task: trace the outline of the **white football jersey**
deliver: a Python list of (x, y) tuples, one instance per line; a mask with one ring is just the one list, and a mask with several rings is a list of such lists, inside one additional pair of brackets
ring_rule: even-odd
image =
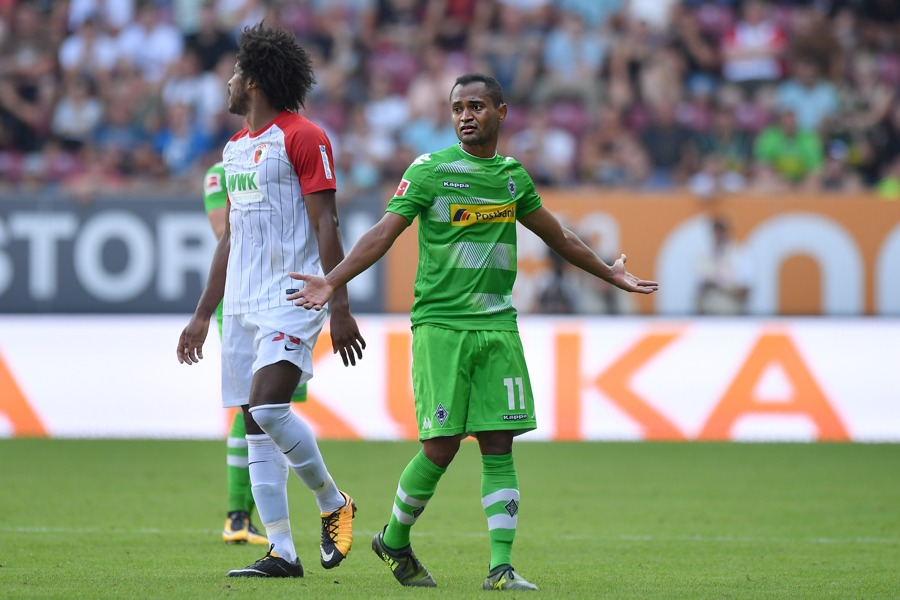
[(223, 311), (225, 315), (243, 314), (291, 304), (285, 298), (287, 288), (302, 287), (287, 275), (291, 272), (322, 274), (318, 246), (303, 196), (314, 192), (336, 189), (331, 144), (323, 130), (303, 116), (285, 111), (260, 131), (251, 133), (248, 129), (242, 130), (227, 143), (223, 152), (226, 186), (230, 208), (231, 246), (228, 260)]

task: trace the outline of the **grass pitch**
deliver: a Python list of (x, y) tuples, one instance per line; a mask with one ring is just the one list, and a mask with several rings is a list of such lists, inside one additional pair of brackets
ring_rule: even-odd
[[(513, 559), (517, 570), (541, 587), (538, 598), (900, 598), (900, 445), (789, 444), (525, 443), (515, 444), (522, 502)], [(419, 446), (414, 443), (366, 442), (322, 442), (321, 448), (334, 478), (358, 502), (354, 550), (340, 567), (327, 572), (318, 565), (319, 517), (313, 498), (294, 476), (289, 484), (294, 539), (307, 573), (303, 580), (226, 579), (225, 571), (255, 562), (266, 550), (258, 546), (225, 546), (219, 536), (225, 513), (224, 442), (40, 440), (0, 440), (0, 598), (341, 598), (484, 598), (480, 585), (489, 563), (486, 526), (479, 499), (480, 464), (475, 443), (466, 443), (413, 532), (413, 547), (439, 583), (437, 590), (402, 588), (370, 550), (370, 537), (386, 523), (400, 472)]]

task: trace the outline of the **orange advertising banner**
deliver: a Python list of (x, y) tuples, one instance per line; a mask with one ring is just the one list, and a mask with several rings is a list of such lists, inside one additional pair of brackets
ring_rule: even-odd
[[(697, 281), (695, 271), (698, 253), (709, 243), (711, 217), (725, 218), (748, 256), (753, 272), (749, 312), (758, 315), (900, 315), (900, 203), (881, 200), (870, 196), (772, 196), (738, 195), (708, 201), (688, 194), (665, 194), (606, 192), (594, 189), (570, 191), (547, 190), (543, 195), (544, 204), (608, 261), (627, 253), (629, 270), (641, 277), (660, 281), (660, 293), (632, 299), (637, 314), (692, 315)], [(409, 311), (418, 252), (415, 223), (395, 244), (385, 257), (387, 267), (386, 308), (390, 313)], [(521, 312), (528, 312), (537, 289), (549, 270), (544, 243), (520, 226), (518, 266), (515, 303)]]

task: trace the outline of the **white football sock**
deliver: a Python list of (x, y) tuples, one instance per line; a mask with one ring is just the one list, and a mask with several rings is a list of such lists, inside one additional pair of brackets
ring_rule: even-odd
[(261, 521), (270, 544), (274, 544), (274, 552), (289, 562), (294, 562), (297, 556), (291, 533), (289, 517), (287, 489), (288, 469), (283, 454), (272, 440), (266, 435), (251, 435), (247, 434), (249, 471), (253, 495)]
[(333, 512), (343, 506), (345, 501), (327, 470), (320, 452), (312, 430), (305, 421), (292, 411), (289, 404), (255, 406), (250, 410), (255, 421), (272, 439), (285, 455), (288, 464), (310, 490), (314, 493), (320, 512), (325, 513)]

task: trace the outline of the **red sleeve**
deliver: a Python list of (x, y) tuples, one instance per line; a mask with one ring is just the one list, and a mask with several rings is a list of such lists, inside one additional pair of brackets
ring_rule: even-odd
[(332, 149), (330, 141), (324, 131), (317, 126), (308, 121), (301, 126), (293, 129), (286, 137), (286, 152), (293, 165), (299, 180), (303, 195), (325, 190), (336, 190), (336, 184)]

